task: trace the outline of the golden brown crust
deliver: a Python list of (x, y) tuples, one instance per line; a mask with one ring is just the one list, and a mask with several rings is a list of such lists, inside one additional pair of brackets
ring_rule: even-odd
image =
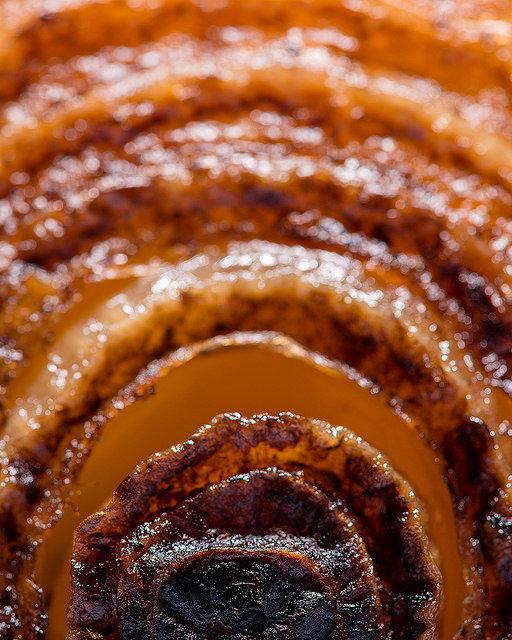
[[(417, 287), (430, 286), (420, 275), (427, 268), (450, 307), (452, 295), (473, 324), (469, 338), (478, 354), (498, 353), (506, 362), (510, 351), (509, 282), (507, 249), (509, 233), (502, 211), (510, 206), (507, 178), (508, 110), (498, 94), (508, 88), (488, 74), (497, 65), (505, 75), (509, 64), (484, 51), (502, 51), (507, 35), (491, 33), (493, 22), (478, 24), (479, 6), (427, 21), (421, 7), (408, 12), (378, 4), (372, 9), (347, 10), (330, 1), (306, 9), (279, 2), (274, 8), (242, 3), (201, 12), (194, 3), (162, 2), (157, 9), (129, 8), (119, 1), (102, 7), (102, 29), (86, 29), (97, 9), (88, 4), (28, 21), (11, 56), (33, 70), (28, 88), (9, 97), (19, 99), (29, 124), (4, 109), (5, 201), (6, 267), (17, 257), (50, 272), (43, 274), (24, 266), (4, 282), (4, 299), (16, 298), (21, 285), (29, 289), (25, 307), (19, 299), (13, 317), (3, 317), (11, 347), (30, 349), (30, 338), (18, 327), (39, 324), (44, 299), (45, 325), (49, 325), (48, 312), (93, 273), (96, 279), (111, 260), (141, 261), (148, 255), (173, 255), (174, 247), (233, 238), (267, 237), (309, 244), (358, 252), (357, 240), (351, 242), (348, 234), (361, 232), (385, 242), (391, 251), (421, 256)], [(114, 21), (117, 37), (133, 46), (123, 53), (103, 47), (102, 33)], [(240, 31), (232, 44), (225, 26), (264, 25), (268, 36)], [(403, 56), (392, 43), (406, 33), (416, 45)], [(436, 45), (450, 64), (435, 63), (430, 55)], [(38, 63), (59, 55), (63, 64), (41, 68)], [(273, 114), (274, 122), (259, 117), (257, 106)], [(342, 237), (330, 219), (341, 221), (348, 233)], [(420, 54), (421, 37), (427, 40), (430, 56)], [(499, 244), (500, 261), (492, 261), (492, 244)], [(414, 78), (433, 75), (441, 86)], [(75, 59), (76, 52), (91, 53), (98, 49), (96, 56)], [(327, 22), (332, 30), (303, 26)], [(258, 166), (262, 151), (269, 152), (262, 170)], [(34, 134), (30, 119), (38, 120), (45, 116)], [(228, 127), (229, 120), (241, 127), (241, 134)], [(472, 80), (484, 68), (486, 79)], [(276, 11), (281, 32), (273, 29)], [(173, 63), (173, 54), (182, 60), (179, 69)], [(186, 41), (180, 33), (197, 37)], [(284, 36), (287, 26), (298, 26)], [(479, 54), (479, 65), (470, 61)]]
[[(0, 453), (0, 627), (11, 639), (43, 636), (45, 620), (33, 574), (34, 554), (46, 531), (55, 521), (69, 489), (111, 415), (150, 386), (156, 374), (151, 361), (187, 344), (236, 331), (276, 331), (286, 333), (308, 348), (354, 367), (376, 384), (394, 406), (406, 412), (436, 455), (452, 496), (467, 587), (461, 638), (504, 638), (510, 635), (510, 466), (512, 455), (509, 425), (498, 409), (504, 393), (511, 394), (512, 294), (509, 208), (511, 204), (510, 31), (508, 4), (415, 2), (403, 8), (392, 2), (201, 2), (169, 0), (100, 3), (62, 0), (49, 13), (41, 1), (0, 5), (0, 270), (0, 398), (5, 406)], [(40, 373), (21, 398), (13, 391), (32, 371)], [(43, 343), (50, 352), (37, 364)], [(89, 309), (80, 309), (90, 287)]]
[[(268, 614), (261, 633), (272, 634), (272, 624), (283, 625), (280, 632), (295, 633), (300, 637), (361, 638), (428, 638), (433, 631), (440, 600), (439, 574), (429, 555), (419, 516), (419, 508), (404, 480), (392, 472), (380, 455), (344, 429), (286, 414), (275, 417), (264, 415), (249, 419), (236, 415), (220, 416), (185, 445), (155, 456), (124, 481), (105, 510), (87, 519), (76, 532), (73, 560), (73, 588), (70, 607), (71, 637), (130, 638), (150, 633), (158, 635), (203, 633), (209, 623), (206, 603), (193, 615), (187, 615), (191, 587), (179, 586), (192, 565), (199, 563), (202, 577), (194, 589), (208, 589), (203, 582), (212, 566), (226, 567), (236, 559), (277, 568), (288, 589), (293, 589), (285, 576), (294, 572), (294, 556), (306, 562), (300, 584), (318, 580), (331, 595), (335, 613), (327, 631), (311, 612), (313, 629), (294, 620), (295, 613)], [(226, 592), (227, 603), (218, 602), (217, 612), (234, 605), (243, 606), (244, 596)], [(244, 622), (238, 632), (249, 637), (255, 631)], [(222, 633), (212, 613), (212, 633)], [(169, 594), (169, 583), (177, 583)]]

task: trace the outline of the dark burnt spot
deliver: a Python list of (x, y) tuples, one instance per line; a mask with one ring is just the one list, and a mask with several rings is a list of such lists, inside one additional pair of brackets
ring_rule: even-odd
[(276, 189), (255, 185), (247, 190), (245, 195), (249, 206), (255, 207), (260, 206), (272, 209), (281, 206), (288, 197), (285, 193)]
[(498, 495), (500, 484), (491, 465), (494, 458), (494, 442), (487, 425), (477, 418), (471, 418), (458, 427), (447, 432), (442, 445), (447, 467), (447, 478), (455, 503), (460, 500), (466, 500), (467, 507), (473, 516), (473, 521), (477, 524), (483, 525), (487, 511), (494, 500)]
[(10, 511), (3, 510), (0, 514), (0, 530), (2, 533), (2, 537), (5, 543), (10, 544), (16, 542), (20, 538), (20, 533), (16, 519), (14, 514)]
[[(154, 637), (158, 640), (171, 637), (179, 639), (196, 640), (221, 638), (241, 640), (249, 640), (257, 636), (270, 640), (286, 639), (295, 640), (327, 640), (333, 637), (335, 617), (335, 607), (330, 593), (319, 585), (308, 584), (293, 560), (289, 562), (288, 573), (267, 562), (245, 558), (233, 559), (225, 561), (221, 558), (208, 556), (192, 562), (176, 573), (163, 585), (160, 594), (157, 613), (153, 613), (154, 619)], [(124, 629), (122, 635), (123, 640), (130, 640), (133, 636)]]
[(475, 273), (459, 269), (458, 279), (452, 278), (453, 293), (461, 302), (464, 308), (468, 310), (483, 341), (482, 345), (487, 353), (496, 353), (501, 356), (509, 357), (512, 347), (512, 333), (509, 320), (510, 310), (500, 311), (492, 301), (492, 297), (497, 293), (494, 285), (485, 278)]

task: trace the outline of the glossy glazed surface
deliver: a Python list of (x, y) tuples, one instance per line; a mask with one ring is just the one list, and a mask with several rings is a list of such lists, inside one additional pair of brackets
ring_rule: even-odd
[(0, 262), (2, 413), (0, 504), (0, 623), (8, 638), (42, 638), (46, 620), (33, 570), (37, 548), (58, 520), (85, 461), (114, 416), (162, 375), (155, 361), (188, 344), (237, 331), (271, 331), (287, 334), (312, 352), (349, 365), (374, 384), (385, 401), (409, 419), (432, 452), (451, 497), (465, 587), (459, 638), (506, 638), (510, 631), (512, 544), (510, 374), (512, 340), (510, 238), (512, 159), (510, 143), (510, 8), (508, 3), (360, 2), (235, 2), (159, 0), (59, 1), (51, 4), (35, 1), (1, 3), (0, 90)]

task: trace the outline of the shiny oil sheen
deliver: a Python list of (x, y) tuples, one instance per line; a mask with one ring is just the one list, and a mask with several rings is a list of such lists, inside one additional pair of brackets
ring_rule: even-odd
[(68, 510), (44, 544), (39, 560), (38, 571), (49, 607), (48, 640), (61, 640), (66, 634), (65, 612), (69, 591), (70, 550), (72, 530), (86, 516), (100, 508), (120, 481), (144, 458), (188, 438), (201, 424), (206, 423), (216, 414), (228, 411), (246, 413), (291, 411), (346, 426), (385, 454), (395, 469), (407, 479), (424, 505), (427, 518), (426, 528), (443, 575), (446, 602), (439, 614), (440, 640), (452, 638), (460, 623), (461, 605), (464, 589), (462, 570), (457, 547), (450, 499), (432, 452), (423, 444), (412, 423), (392, 410), (375, 388), (351, 373), (293, 356), (287, 356), (262, 347), (247, 346), (211, 350), (171, 369), (155, 386), (155, 393), (130, 405), (110, 421), (82, 473), (77, 494), (72, 499), (77, 511)]

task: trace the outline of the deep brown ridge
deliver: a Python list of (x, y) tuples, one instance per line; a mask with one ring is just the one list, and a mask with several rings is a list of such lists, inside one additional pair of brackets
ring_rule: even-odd
[[(0, 5), (3, 44), (0, 53), (0, 401), (2, 409), (0, 530), (0, 637), (30, 640), (44, 636), (45, 616), (33, 577), (35, 551), (56, 514), (45, 523), (32, 517), (42, 507), (53, 513), (66, 499), (65, 479), (73, 484), (113, 410), (112, 397), (126, 392), (126, 404), (152, 384), (151, 361), (193, 341), (237, 331), (269, 329), (286, 332), (307, 347), (353, 366), (378, 385), (395, 408), (406, 411), (436, 455), (452, 496), (462, 557), (472, 593), (486, 593), (487, 601), (467, 602), (460, 637), (510, 637), (510, 613), (512, 500), (508, 483), (512, 450), (507, 419), (499, 420), (500, 389), (512, 395), (510, 374), (512, 335), (512, 232), (509, 213), (512, 200), (511, 40), (506, 7), (469, 0), (463, 3), (414, 2), (403, 8), (378, 0), (347, 9), (336, 0), (213, 3), (190, 0), (158, 0), (156, 8), (114, 0), (97, 5), (86, 0), (48, 14), (34, 0)], [(318, 293), (296, 272), (294, 282), (259, 297), (235, 288), (217, 305), (188, 289), (182, 291), (179, 308), (137, 334), (110, 337), (116, 344), (78, 398), (69, 399), (31, 432), (28, 423), (12, 430), (12, 417), (26, 399), (13, 397), (11, 381), (18, 382), (42, 348), (53, 349), (54, 335), (91, 282), (103, 283), (157, 259), (169, 266), (196, 255), (207, 256), (211, 244), (229, 257), (233, 241), (249, 242), (257, 237), (278, 244), (284, 253), (298, 244), (308, 247), (308, 259), (317, 259), (321, 249), (352, 260), (345, 277), (357, 279), (354, 296), (331, 283)], [(424, 300), (422, 317), (404, 316)], [(362, 300), (367, 293), (386, 292), (383, 300)]]
[[(212, 472), (222, 480), (232, 482), (239, 473), (248, 473), (254, 483), (259, 479), (250, 473), (273, 466), (267, 481), (283, 483), (285, 477), (279, 476), (279, 469), (294, 461), (300, 463), (314, 480), (316, 468), (328, 469), (342, 487), (340, 493), (332, 497), (344, 511), (343, 517), (361, 522), (384, 542), (378, 550), (375, 544), (370, 545), (370, 554), (384, 611), (378, 606), (380, 621), (372, 633), (371, 617), (365, 622), (360, 619), (339, 619), (333, 638), (351, 637), (360, 628), (361, 638), (380, 637), (383, 630), (398, 638), (419, 637), (434, 621), (439, 589), (437, 570), (432, 567), (416, 515), (418, 507), (411, 497), (404, 481), (376, 458), (376, 452), (346, 431), (338, 431), (335, 437), (326, 425), (312, 422), (291, 414), (275, 416), (261, 415), (248, 419), (235, 415), (220, 416), (213, 421), (213, 428), (203, 429), (189, 443), (151, 459), (122, 483), (106, 510), (87, 519), (76, 533), (74, 557), (74, 590), (71, 597), (72, 638), (87, 638), (87, 629), (95, 629), (102, 639), (124, 637), (115, 611), (120, 593), (116, 584), (120, 579), (138, 589), (132, 570), (121, 578), (123, 567), (133, 566), (143, 549), (151, 551), (161, 538), (164, 550), (169, 545), (164, 533), (169, 527), (169, 535), (175, 537), (174, 526), (184, 526), (186, 533), (195, 537), (189, 529), (199, 525), (197, 536), (203, 537), (198, 514), (187, 517), (188, 497), (191, 509), (207, 488), (229, 496), (229, 485), (215, 487), (208, 478)], [(312, 534), (319, 543), (329, 532), (315, 531), (314, 519), (310, 533), (300, 517), (292, 528), (291, 513), (281, 521), (277, 506), (274, 516), (277, 530), (309, 538)], [(224, 516), (216, 511), (209, 516), (216, 523), (210, 525), (214, 533), (224, 525), (227, 532), (264, 535), (256, 521), (240, 528), (228, 519), (221, 525)], [(291, 475), (288, 479), (289, 491), (279, 490), (286, 498), (282, 506), (286, 512), (289, 492), (309, 490), (300, 477)], [(365, 593), (365, 588), (356, 585), (354, 595), (356, 603)], [(122, 545), (134, 548), (132, 554), (124, 553), (124, 560), (118, 559)], [(372, 615), (372, 608), (362, 607), (358, 616)], [(153, 521), (156, 527), (153, 534), (145, 527)], [(354, 562), (367, 562), (355, 553)], [(209, 494), (203, 500), (211, 501), (216, 494)], [(346, 580), (351, 574), (351, 569), (344, 569)], [(247, 518), (256, 518), (250, 507)], [(238, 509), (243, 511), (243, 502), (237, 501)], [(269, 552), (274, 548), (269, 538)], [(241, 490), (248, 486), (243, 480)], [(181, 516), (186, 522), (179, 525)], [(311, 495), (315, 496), (315, 483)]]

